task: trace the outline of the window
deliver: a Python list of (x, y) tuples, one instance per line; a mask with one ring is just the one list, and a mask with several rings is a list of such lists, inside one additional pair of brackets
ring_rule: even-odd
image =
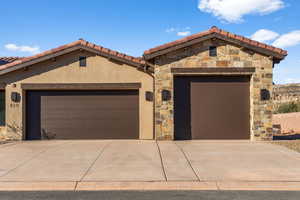
[(5, 92), (6, 91), (2, 90), (0, 92), (0, 126), (5, 126)]
[(85, 67), (86, 65), (86, 57), (82, 56), (80, 58), (79, 56), (79, 61), (80, 67)]
[(211, 57), (217, 56), (217, 47), (215, 46), (210, 46), (209, 49), (209, 56), (213, 56)]

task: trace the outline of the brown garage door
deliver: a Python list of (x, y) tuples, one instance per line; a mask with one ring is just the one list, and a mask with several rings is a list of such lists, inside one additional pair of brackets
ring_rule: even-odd
[(35, 139), (44, 139), (48, 138), (63, 139), (139, 139), (139, 100), (138, 91), (134, 90), (124, 91), (28, 91), (26, 101), (26, 139), (30, 140)]
[(250, 87), (249, 82), (249, 77), (233, 76), (207, 76), (205, 77), (175, 77), (174, 85), (175, 115), (175, 139), (250, 139), (250, 104), (249, 91)]

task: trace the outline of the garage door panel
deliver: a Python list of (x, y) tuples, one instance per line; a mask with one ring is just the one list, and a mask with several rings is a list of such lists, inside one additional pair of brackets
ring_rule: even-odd
[[(186, 96), (190, 96), (190, 99), (179, 97), (175, 95), (175, 107), (181, 104), (185, 105), (185, 109), (180, 109), (179, 111), (175, 111), (175, 120), (182, 113), (186, 113), (182, 115), (190, 115), (190, 121), (183, 119), (184, 122), (179, 122), (178, 128), (182, 124), (189, 124), (190, 131), (180, 131), (175, 128), (175, 138), (178, 133), (179, 138), (190, 139), (250, 139), (250, 86), (248, 77), (234, 76), (222, 77), (224, 76), (217, 76), (211, 77), (207, 77), (178, 77), (180, 78), (174, 81), (186, 85), (187, 92)], [(183, 103), (188, 100), (190, 102)]]
[[(119, 104), (120, 100), (121, 97), (123, 102), (124, 101), (134, 101), (136, 100), (136, 96), (128, 96), (112, 95), (109, 97), (101, 95), (102, 96), (83, 96), (85, 97), (79, 96), (42, 96), (42, 102), (43, 102), (47, 103), (48, 107), (61, 108), (67, 109), (70, 108), (73, 110), (74, 107), (81, 106), (83, 101), (87, 104), (84, 106), (88, 109), (97, 109), (97, 108), (110, 110), (112, 109), (116, 110), (123, 109), (137, 109), (135, 104), (130, 104)], [(71, 103), (69, 104), (65, 104), (66, 101)]]
[[(126, 119), (128, 115), (128, 112), (120, 112), (116, 111), (114, 112), (110, 112), (106, 115), (103, 115), (103, 114), (100, 116), (96, 113), (103, 112), (103, 110), (98, 110), (100, 111), (94, 111), (94, 113), (88, 113), (83, 115), (79, 113), (81, 112), (76, 113), (68, 114), (61, 112), (61, 114), (57, 114), (55, 113), (42, 117), (42, 121), (47, 121), (48, 124), (52, 122), (55, 123), (53, 122), (64, 120), (73, 120), (71, 121), (77, 120), (82, 121), (87, 120), (91, 121), (102, 120), (110, 121), (113, 120), (132, 121), (132, 119)], [(86, 112), (89, 112), (87, 109)], [(136, 112), (138, 111), (137, 109)]]
[[(32, 124), (28, 121), (27, 123), (29, 126), (27, 130), (28, 139), (40, 139), (36, 137), (37, 133), (32, 133), (32, 131), (44, 130), (47, 134), (52, 136), (55, 135), (55, 139), (138, 139), (139, 135), (139, 100), (138, 91), (131, 90), (125, 91), (29, 91), (27, 97), (28, 101), (27, 106), (27, 118), (39, 120), (39, 126)], [(31, 112), (32, 108), (36, 112)]]
[[(98, 131), (98, 130), (93, 127), (95, 127), (94, 125), (95, 123), (99, 123), (100, 120), (99, 119), (87, 120), (81, 120), (81, 119), (65, 121), (63, 120), (59, 120), (55, 119), (43, 124), (42, 123), (42, 128), (46, 128), (48, 130), (52, 129), (67, 128), (73, 128), (71, 127), (79, 128), (76, 126), (74, 126), (74, 123), (79, 123), (81, 127), (82, 126), (92, 126), (92, 128), (93, 128)], [(116, 120), (113, 122), (110, 121), (112, 120), (106, 119), (102, 120), (101, 118), (101, 122), (104, 124), (101, 124), (101, 129), (104, 129), (108, 127), (111, 127), (119, 129), (118, 125), (119, 126), (125, 127), (129, 127), (133, 125), (131, 121), (132, 121), (132, 119), (122, 120)], [(137, 127), (139, 126), (135, 125), (133, 126)]]
[(191, 115), (192, 139), (249, 139), (250, 136), (249, 131), (249, 123), (250, 119), (249, 116), (249, 83), (242, 80), (236, 77), (232, 77), (232, 79), (221, 80), (216, 80), (204, 82), (195, 80), (191, 81)]
[[(57, 109), (53, 107), (51, 108), (47, 108), (47, 110), (41, 111), (42, 115), (42, 119), (49, 120), (56, 120), (54, 119), (65, 120), (71, 119), (74, 120), (79, 119), (83, 120), (86, 119), (91, 120), (95, 119), (100, 120), (115, 120), (119, 119), (126, 120), (126, 116), (132, 112), (138, 112), (138, 109), (115, 110), (103, 109), (85, 109), (85, 113), (82, 113), (82, 110), (63, 110), (63, 108), (60, 110), (55, 110)], [(103, 114), (99, 115), (99, 113), (105, 113), (105, 115)], [(52, 109), (52, 111), (46, 111), (50, 109)], [(44, 113), (49, 112), (46, 114)]]

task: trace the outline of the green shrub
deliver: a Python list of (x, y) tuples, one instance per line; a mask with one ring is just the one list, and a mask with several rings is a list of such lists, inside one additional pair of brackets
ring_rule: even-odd
[(279, 106), (277, 110), (277, 111), (274, 112), (276, 113), (285, 113), (300, 112), (300, 102), (296, 103), (294, 102), (290, 102), (292, 103), (285, 103)]

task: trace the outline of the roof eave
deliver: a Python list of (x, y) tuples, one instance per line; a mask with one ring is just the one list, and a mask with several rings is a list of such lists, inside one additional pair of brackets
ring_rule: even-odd
[[(67, 53), (69, 53), (78, 49), (80, 49), (80, 46), (82, 45), (77, 45), (57, 52), (49, 55), (47, 55), (25, 62), (19, 64), (17, 63), (14, 65), (10, 67), (10, 66), (1, 70), (0, 71), (0, 75), (1, 75), (14, 71), (21, 69), (28, 66), (36, 64), (40, 62), (42, 62), (55, 57), (63, 55)], [(15, 63), (13, 62), (14, 63), (9, 63), (11, 64)], [(14, 61), (17, 62), (19, 61)]]
[(192, 45), (209, 39), (216, 38), (236, 45), (255, 52), (260, 53), (264, 55), (273, 57), (276, 62), (277, 63), (284, 59), (287, 55), (288, 54), (283, 54), (275, 52), (276, 51), (269, 50), (266, 48), (258, 47), (247, 43), (237, 39), (227, 37), (221, 34), (215, 33), (212, 33), (205, 35), (186, 42), (180, 43), (176, 45), (159, 50), (147, 53), (146, 51), (144, 54), (144, 59), (149, 60), (161, 55), (163, 55), (176, 50), (179, 49), (187, 47)]
[(123, 63), (126, 64), (136, 67), (139, 67), (143, 65), (144, 64), (135, 62), (125, 59), (118, 57), (118, 56), (107, 53), (102, 52), (86, 46), (80, 46), (80, 49), (84, 49), (85, 50), (96, 54), (107, 58), (110, 59), (118, 61)]
[(99, 51), (91, 47), (86, 46), (81, 44), (76, 44), (78, 45), (72, 46), (70, 47), (51, 54), (36, 58), (35, 59), (20, 63), (17, 61), (8, 64), (12, 64), (14, 66), (10, 66), (10, 65), (6, 68), (0, 70), (0, 75), (1, 75), (14, 71), (33, 65), (50, 59), (69, 53), (77, 50), (82, 49), (110, 59), (112, 59), (135, 67), (139, 67), (144, 64), (126, 60), (128, 59), (123, 59), (115, 55)]

